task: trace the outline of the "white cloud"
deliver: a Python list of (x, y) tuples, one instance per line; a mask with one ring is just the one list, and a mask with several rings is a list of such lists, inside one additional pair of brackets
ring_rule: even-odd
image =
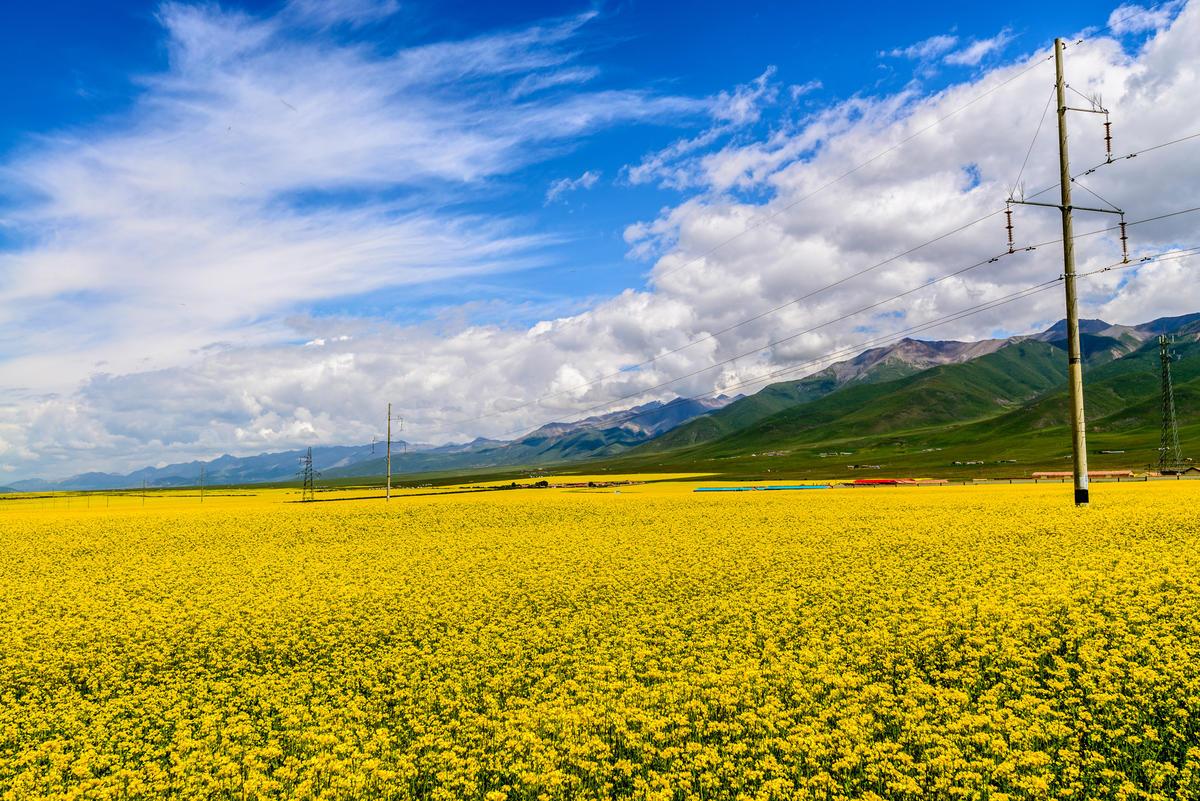
[(764, 106), (774, 102), (778, 93), (777, 87), (770, 82), (777, 69), (771, 66), (749, 84), (740, 85), (732, 92), (721, 91), (715, 99), (711, 113), (716, 120), (738, 126), (750, 124), (759, 121)]
[(906, 58), (921, 61), (930, 61), (936, 59), (950, 50), (958, 43), (958, 36), (950, 34), (944, 34), (933, 36), (908, 46), (879, 52), (881, 57)]
[[(1005, 250), (1001, 215), (826, 292), (635, 370), (621, 370), (842, 278), (1002, 206), (1053, 81), (1051, 64), (1042, 65), (861, 169), (855, 168), (1044, 57), (1037, 53), (1030, 61), (995, 68), (937, 93), (854, 98), (753, 139), (732, 142), (698, 136), (678, 144), (695, 192), (653, 218), (631, 224), (625, 235), (635, 253), (656, 255), (648, 285), (531, 326), (398, 324), (296, 313), (283, 318), (246, 299), (228, 275), (258, 271), (257, 251), (279, 262), (254, 288), (267, 293), (293, 273), (316, 287), (336, 283), (342, 269), (327, 272), (320, 266), (362, 235), (310, 243), (302, 235), (320, 226), (295, 210), (281, 216), (266, 243), (232, 213), (186, 221), (177, 247), (176, 215), (157, 212), (117, 243), (102, 236), (95, 251), (67, 242), (68, 260), (42, 255), (36, 271), (5, 257), (3, 292), (24, 286), (19, 300), (0, 301), (1, 326), (68, 282), (108, 303), (92, 274), (161, 227), (169, 233), (144, 259), (173, 266), (180, 251), (199, 274), (173, 301), (188, 303), (194, 291), (207, 306), (205, 276), (219, 264), (212, 294), (235, 310), (175, 320), (177, 302), (153, 310), (136, 307), (172, 292), (176, 277), (135, 265), (125, 273), (139, 291), (120, 302), (140, 338), (137, 348), (116, 345), (70, 319), (79, 307), (60, 299), (63, 330), (92, 360), (109, 359), (103, 375), (88, 362), (83, 387), (49, 393), (35, 371), (0, 395), (0, 461), (60, 473), (79, 468), (125, 466), (233, 451), (242, 453), (314, 442), (369, 441), (388, 399), (400, 402), (413, 438), (429, 441), (511, 433), (583, 410), (796, 334)], [(1193, 3), (1131, 57), (1117, 41), (1097, 36), (1067, 52), (1068, 80), (1083, 92), (1101, 92), (1112, 111), (1118, 152), (1129, 152), (1197, 130), (1193, 98), (1200, 95), (1200, 5)], [(1057, 247), (1048, 246), (985, 266), (831, 325), (638, 398), (715, 390), (863, 341), (863, 330), (893, 331), (1052, 278), (1061, 271)], [(1199, 259), (1102, 274), (1080, 282), (1082, 314), (1124, 323), (1200, 309)], [(1103, 168), (1087, 179), (1089, 186), (1127, 209), (1131, 221), (1200, 204), (1200, 146), (1192, 141)], [(528, 243), (503, 223), (483, 237), (471, 221), (418, 217), (406, 207), (408, 230), (383, 245), (382, 271), (416, 272), (446, 244), (465, 237), (466, 255), (437, 268), (453, 275), (524, 257)], [(930, 331), (929, 338), (973, 338), (1034, 329), (1062, 317), (1062, 296), (1056, 290)], [(1182, 216), (1130, 228), (1135, 255), (1195, 242), (1196, 216)], [(1079, 168), (1103, 161), (1102, 129), (1090, 116), (1072, 117), (1072, 155)], [(89, 177), (88, 164), (112, 161), (111, 144), (102, 142), (76, 159), (56, 159), (63, 176), (47, 183), (57, 198), (73, 176)], [(1076, 251), (1081, 272), (1119, 260), (1119, 243), (1109, 234), (1081, 237)], [(1017, 213), (1018, 243), (1057, 239), (1055, 213), (1021, 208)], [(1029, 188), (1054, 185), (1057, 166), (1053, 137), (1041, 137), (1025, 174)], [(490, 156), (448, 158), (445, 174), (492, 175), (522, 157), (523, 149), (494, 162)], [(97, 199), (66, 198), (99, 216), (94, 228), (103, 230), (110, 201), (101, 182), (84, 183)], [(216, 184), (188, 190), (204, 198), (229, 182), (223, 154), (210, 136)], [(487, 135), (521, 128), (524, 112), (500, 109), (503, 125), (489, 117)], [(373, 217), (395, 210), (358, 210), (363, 230), (380, 236), (394, 229)], [(76, 353), (47, 331), (28, 352)], [(406, 262), (404, 242), (445, 232)], [(1075, 230), (1082, 235), (1111, 222), (1079, 214)], [(218, 251), (209, 251), (206, 238), (232, 224)], [(287, 147), (309, 153), (283, 131), (274, 135)], [(161, 358), (142, 368), (136, 356), (161, 351)], [(287, 184), (269, 168), (254, 180)], [(376, 276), (354, 256), (345, 268)], [(164, 159), (164, 170), (204, 178)], [(977, 185), (962, 181), (968, 164), (978, 171)], [(295, 250), (266, 245), (300, 237)], [(289, 101), (303, 112), (312, 101), (302, 95)], [(132, 189), (121, 189), (115, 200), (138, 200)], [(157, 185), (134, 170), (134, 185)], [(634, 105), (655, 98), (624, 95)], [(394, 153), (373, 163), (403, 162)], [(274, 100), (276, 87), (254, 97)], [(556, 389), (564, 394), (530, 403)], [(170, 191), (153, 196), (170, 204)]]
[(823, 82), (819, 80), (814, 79), (801, 84), (795, 84), (788, 87), (790, 96), (793, 102), (803, 97), (819, 90), (823, 88)]
[(980, 40), (975, 40), (962, 49), (944, 56), (944, 63), (959, 66), (976, 66), (986, 57), (991, 54), (1000, 52), (1013, 38), (1011, 31), (1007, 27), (992, 37)]
[(592, 67), (575, 66), (526, 76), (519, 81), (511, 92), (514, 97), (521, 97), (550, 89), (567, 85), (585, 83), (594, 79), (599, 75), (599, 69)]
[[(759, 121), (766, 107), (778, 100), (778, 86), (771, 82), (776, 67), (769, 67), (750, 83), (739, 85), (731, 92), (721, 92), (711, 100), (709, 112), (715, 124), (693, 137), (681, 139), (660, 150), (646, 155), (639, 164), (626, 166), (622, 171), (622, 177), (632, 185), (655, 183), (668, 188), (681, 189), (694, 188), (702, 182), (701, 164), (693, 155)], [(818, 80), (804, 86), (813, 88), (821, 86)], [(793, 93), (793, 101), (800, 96)]]
[(356, 27), (380, 21), (396, 13), (400, 8), (399, 0), (289, 0), (285, 13), (308, 23), (323, 27), (344, 24)]
[(581, 189), (585, 190), (590, 189), (596, 184), (602, 174), (598, 171), (588, 170), (575, 179), (563, 178), (552, 182), (546, 193), (546, 202), (551, 203), (560, 198), (563, 194)]
[(1124, 4), (1119, 6), (1110, 13), (1107, 22), (1112, 32), (1118, 35), (1148, 31), (1155, 31), (1166, 27), (1184, 5), (1184, 0), (1174, 0), (1160, 4), (1143, 6), (1135, 4)]
[(0, 168), (8, 195), (2, 218), (23, 246), (0, 251), (0, 352), (5, 376), (19, 376), (24, 399), (3, 413), (19, 417), (42, 404), (79, 411), (72, 398), (80, 381), (102, 369), (114, 377), (197, 363), (210, 357), (213, 342), (232, 349), (267, 346), (295, 335), (285, 320), (299, 309), (342, 297), (537, 265), (550, 238), (521, 233), (505, 217), (469, 215), (449, 208), (463, 198), (486, 196), (491, 181), (572, 146), (591, 132), (616, 124), (671, 120), (705, 110), (709, 104), (642, 90), (575, 91), (568, 96), (514, 97), (512, 88), (549, 68), (569, 70), (578, 56), (570, 41), (591, 13), (543, 25), (384, 53), (311, 34), (311, 26), (363, 22), (391, 11), (390, 4), (295, 2), (272, 18), (172, 2), (159, 9), (170, 67), (142, 80), (143, 90), (129, 114), (90, 128), (55, 133), (32, 142)]

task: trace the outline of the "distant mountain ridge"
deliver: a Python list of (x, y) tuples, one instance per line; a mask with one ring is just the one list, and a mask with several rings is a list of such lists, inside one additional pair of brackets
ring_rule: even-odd
[[(480, 437), (466, 443), (454, 443), (438, 446), (401, 442), (393, 444), (393, 472), (406, 473), (563, 462), (595, 456), (612, 456), (644, 442), (667, 430), (724, 406), (734, 399), (723, 396), (702, 400), (679, 398), (667, 402), (655, 401), (628, 409), (566, 423), (550, 423), (517, 440), (503, 441)], [(56, 481), (30, 479), (11, 483), (11, 490), (22, 492), (74, 490), (129, 489), (146, 485), (155, 488), (199, 485), (202, 466), (206, 484), (215, 485), (285, 482), (296, 479), (307, 448), (242, 457), (227, 455), (208, 461), (198, 460), (159, 467), (148, 467), (126, 474), (91, 472)], [(314, 468), (328, 478), (385, 474), (386, 462), (382, 446), (360, 445), (352, 446), (312, 446)]]
[[(11, 487), (19, 491), (92, 490), (141, 487), (143, 481), (150, 487), (193, 486), (199, 484), (201, 467), (205, 468), (205, 482), (215, 484), (255, 483), (290, 480), (297, 477), (301, 458), (305, 456), (307, 448), (280, 452), (264, 453), (247, 457), (237, 457), (227, 454), (209, 461), (198, 460), (159, 467), (148, 467), (126, 474), (94, 472), (77, 475), (61, 481), (35, 479), (13, 482)], [(313, 446), (314, 468), (323, 471), (354, 463), (372, 457), (372, 445), (353, 446)]]
[(856, 383), (876, 383), (900, 378), (942, 365), (970, 361), (997, 351), (1009, 343), (1009, 339), (989, 339), (973, 342), (917, 340), (906, 338), (891, 345), (869, 349), (848, 360), (836, 363), (818, 372), (797, 380), (771, 384), (758, 392), (734, 401), (722, 410), (682, 425), (652, 441), (641, 450), (660, 452), (716, 440), (792, 406), (816, 400), (841, 388)]
[[(750, 406), (761, 396), (792, 394), (821, 375), (769, 387), (704, 419), (679, 428), (633, 451), (605, 468), (633, 472), (653, 468), (680, 471), (714, 469), (728, 475), (756, 475), (783, 471), (793, 476), (839, 477), (869, 468), (914, 474), (1022, 475), (1033, 469), (1059, 469), (1070, 459), (1069, 410), (1065, 377), (1065, 325), (1060, 323), (1038, 334), (1010, 338), (990, 354), (886, 380), (873, 380), (869, 370), (859, 380), (832, 387), (830, 378), (808, 397), (773, 410)], [(1080, 324), (1090, 455), (1101, 466), (1142, 469), (1157, 462), (1160, 419), (1159, 333), (1173, 335), (1179, 359), (1171, 366), (1185, 458), (1200, 442), (1200, 318), (1199, 314), (1162, 318), (1136, 326), (1115, 326), (1093, 319)], [(697, 428), (709, 436), (682, 439)]]
[[(952, 426), (976, 420), (1022, 419), (1023, 410), (1035, 410), (1040, 396), (1053, 394), (1064, 379), (1065, 320), (1035, 334), (970, 342), (903, 339), (890, 345), (871, 349), (797, 380), (774, 383), (749, 396), (657, 401), (572, 422), (548, 423), (515, 440), (478, 439), (438, 446), (411, 444), (393, 450), (393, 472), (403, 474), (560, 465), (598, 459), (657, 459), (659, 454), (693, 454), (696, 459), (728, 458), (744, 449), (777, 449), (782, 441), (808, 442), (903, 429), (907, 426)], [(10, 483), (12, 491), (35, 491), (134, 488), (196, 485), (203, 464), (210, 485), (294, 481), (304, 449), (145, 468), (125, 475), (90, 473), (55, 482), (33, 479)], [(1088, 383), (1107, 375), (1124, 376), (1129, 358), (1143, 353), (1162, 332), (1193, 338), (1200, 332), (1200, 313), (1155, 319), (1139, 325), (1115, 325), (1091, 318), (1079, 322)], [(382, 452), (369, 446), (313, 446), (314, 465), (327, 479), (380, 475), (386, 471)], [(1122, 403), (1149, 404), (1116, 386), (1102, 383), (1088, 400), (1089, 419), (1098, 411), (1115, 421), (1125, 410)], [(1060, 425), (1061, 411), (1053, 404), (1029, 422), (1037, 427)]]

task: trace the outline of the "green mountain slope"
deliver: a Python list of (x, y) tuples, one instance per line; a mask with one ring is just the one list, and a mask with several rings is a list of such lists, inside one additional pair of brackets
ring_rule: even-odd
[[(962, 364), (938, 366), (900, 379), (870, 384), (852, 384), (807, 403), (795, 404), (708, 443), (689, 449), (686, 455), (698, 459), (789, 448), (808, 443), (829, 442), (866, 435), (889, 434), (998, 415), (1054, 387), (1066, 379), (1061, 350), (1051, 344), (1032, 341), (1018, 341), (988, 355)], [(644, 453), (644, 446), (631, 452), (631, 456)]]
[[(648, 454), (642, 447), (610, 465), (612, 469), (712, 471), (734, 477), (841, 477), (861, 475), (850, 464), (879, 464), (886, 475), (931, 475), (1022, 476), (1034, 470), (1067, 470), (1071, 461), (1064, 351), (1056, 344), (1023, 339), (994, 353), (963, 364), (938, 367), (895, 381), (841, 388), (819, 399), (786, 409), (712, 442), (667, 453)], [(1084, 370), (1089, 428), (1089, 460), (1092, 468), (1141, 468), (1156, 460), (1160, 418), (1158, 349), (1154, 341), (1144, 341), (1130, 354), (1112, 359), (1112, 338), (1088, 336), (1090, 359)], [(1194, 335), (1174, 346), (1181, 358), (1172, 365), (1184, 454), (1200, 454), (1200, 448), (1189, 451), (1189, 443), (1200, 443), (1200, 346)]]
[(649, 453), (670, 451), (720, 439), (782, 410), (820, 398), (837, 389), (840, 384), (831, 369), (798, 380), (772, 384), (754, 394), (740, 399), (721, 410), (689, 422), (652, 440), (639, 448), (640, 452)]
[[(1149, 342), (1127, 356), (1085, 371), (1085, 400), (1089, 431), (1095, 435), (1147, 428), (1157, 429), (1160, 419), (1160, 367), (1157, 343)], [(1067, 389), (1061, 387), (1026, 406), (992, 422), (988, 429), (993, 436), (1015, 435), (1068, 425), (1069, 419)], [(1198, 408), (1193, 399), (1200, 390), (1200, 342), (1179, 342), (1173, 349), (1181, 356), (1172, 366), (1178, 413), (1182, 422), (1196, 417), (1191, 411)]]
[(801, 379), (772, 384), (709, 415), (695, 420), (653, 440), (639, 449), (642, 453), (660, 453), (718, 440), (783, 410), (816, 400), (848, 385), (880, 383), (904, 378), (940, 364), (966, 361), (992, 352), (1004, 346), (1004, 340), (985, 340), (974, 343), (904, 339), (892, 345), (870, 349), (853, 358), (833, 365), (819, 372)]

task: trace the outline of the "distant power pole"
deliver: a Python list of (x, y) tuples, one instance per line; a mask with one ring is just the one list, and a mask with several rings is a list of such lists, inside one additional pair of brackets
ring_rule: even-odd
[[(392, 405), (389, 401), (387, 405), (386, 448), (386, 489), (385, 500), (390, 501), (392, 481), (391, 450), (392, 442), (392, 421), (398, 422), (398, 430), (403, 432), (403, 416), (392, 416)], [(374, 448), (377, 440), (373, 440), (372, 451), (374, 454)], [(406, 443), (404, 443), (404, 449), (406, 453)]]
[(204, 500), (205, 490), (205, 466), (201, 464), (200, 471), (200, 477), (199, 481), (200, 489), (200, 501), (202, 504)]
[(391, 492), (391, 480), (392, 476), (391, 461), (391, 432), (392, 412), (390, 401), (387, 406), (387, 435), (386, 458), (386, 471), (387, 475), (386, 482), (386, 495), (385, 500), (390, 502)]
[(1161, 370), (1161, 412), (1162, 416), (1158, 464), (1160, 473), (1178, 471), (1183, 465), (1171, 374), (1171, 363), (1177, 355), (1170, 350), (1172, 338), (1161, 334), (1158, 339)]
[[(1059, 208), (1062, 219), (1064, 272), (1062, 276), (1065, 290), (1067, 330), (1068, 369), (1073, 454), (1074, 498), (1075, 506), (1087, 506), (1089, 502), (1089, 482), (1087, 460), (1082, 363), (1077, 304), (1075, 259), (1073, 235), (1073, 209), (1119, 215), (1122, 245), (1126, 264), (1128, 260), (1124, 214), (1120, 208), (1096, 208), (1073, 205), (1071, 197), (1072, 181), (1068, 157), (1067, 111), (1105, 114), (1105, 139), (1108, 161), (1112, 162), (1111, 147), (1111, 125), (1108, 120), (1108, 110), (1101, 105), (1098, 98), (1089, 99), (1092, 108), (1072, 108), (1067, 105), (1063, 58), (1064, 40), (1056, 37), (1054, 45), (1056, 72), (1056, 86), (1060, 179), (1060, 204), (1039, 203), (1009, 196), (1008, 203)], [(1010, 253), (1012, 249), (1011, 215), (1009, 232)]]

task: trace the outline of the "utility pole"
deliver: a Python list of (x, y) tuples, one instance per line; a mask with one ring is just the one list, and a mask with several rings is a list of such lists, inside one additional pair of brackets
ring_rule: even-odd
[[(392, 441), (391, 437), (393, 420), (397, 421), (399, 430), (403, 432), (403, 417), (393, 417), (392, 412), (392, 405), (389, 401), (387, 408), (386, 449), (386, 500), (390, 501), (391, 496), (392, 474), (392, 463), (391, 451)], [(372, 447), (372, 453), (374, 453), (377, 439), (373, 438)], [(406, 453), (406, 442), (403, 449)]]
[(390, 502), (391, 492), (391, 480), (392, 476), (391, 461), (391, 426), (392, 418), (391, 403), (389, 402), (387, 406), (387, 434), (386, 457), (386, 470), (387, 474), (386, 483), (386, 501)]
[(1162, 417), (1158, 464), (1160, 475), (1170, 472), (1177, 473), (1183, 468), (1183, 459), (1181, 451), (1171, 375), (1171, 363), (1176, 355), (1169, 349), (1173, 342), (1171, 338), (1161, 334), (1158, 339), (1161, 370), (1161, 409)]
[[(1064, 283), (1066, 307), (1068, 370), (1073, 457), (1074, 504), (1081, 507), (1089, 505), (1089, 484), (1086, 443), (1086, 427), (1077, 300), (1075, 258), (1073, 234), (1073, 210), (1120, 215), (1121, 241), (1125, 264), (1129, 263), (1124, 212), (1118, 208), (1098, 208), (1072, 205), (1072, 184), (1068, 152), (1067, 111), (1074, 111), (1105, 115), (1105, 141), (1108, 163), (1112, 162), (1112, 138), (1108, 110), (1102, 106), (1098, 97), (1087, 98), (1093, 108), (1075, 108), (1067, 106), (1063, 56), (1064, 42), (1061, 37), (1054, 41), (1060, 177), (1060, 204), (1036, 202), (1010, 196), (1007, 203), (1055, 208), (1061, 212), (1064, 269), (1061, 277)], [(1009, 253), (1013, 252), (1011, 215), (1009, 215)]]
[(1071, 178), (1069, 164), (1066, 119), (1067, 111), (1063, 57), (1063, 39), (1055, 38), (1056, 89), (1058, 118), (1061, 206), (1063, 238), (1064, 278), (1067, 313), (1068, 376), (1070, 384), (1070, 392), (1074, 479), (1074, 499), (1076, 506), (1087, 506), (1089, 502), (1089, 481), (1087, 469), (1086, 430), (1082, 376), (1082, 362), (1078, 318), (1071, 196)]
[(205, 466), (201, 464), (200, 471), (200, 503), (202, 504), (204, 500), (205, 490)]

